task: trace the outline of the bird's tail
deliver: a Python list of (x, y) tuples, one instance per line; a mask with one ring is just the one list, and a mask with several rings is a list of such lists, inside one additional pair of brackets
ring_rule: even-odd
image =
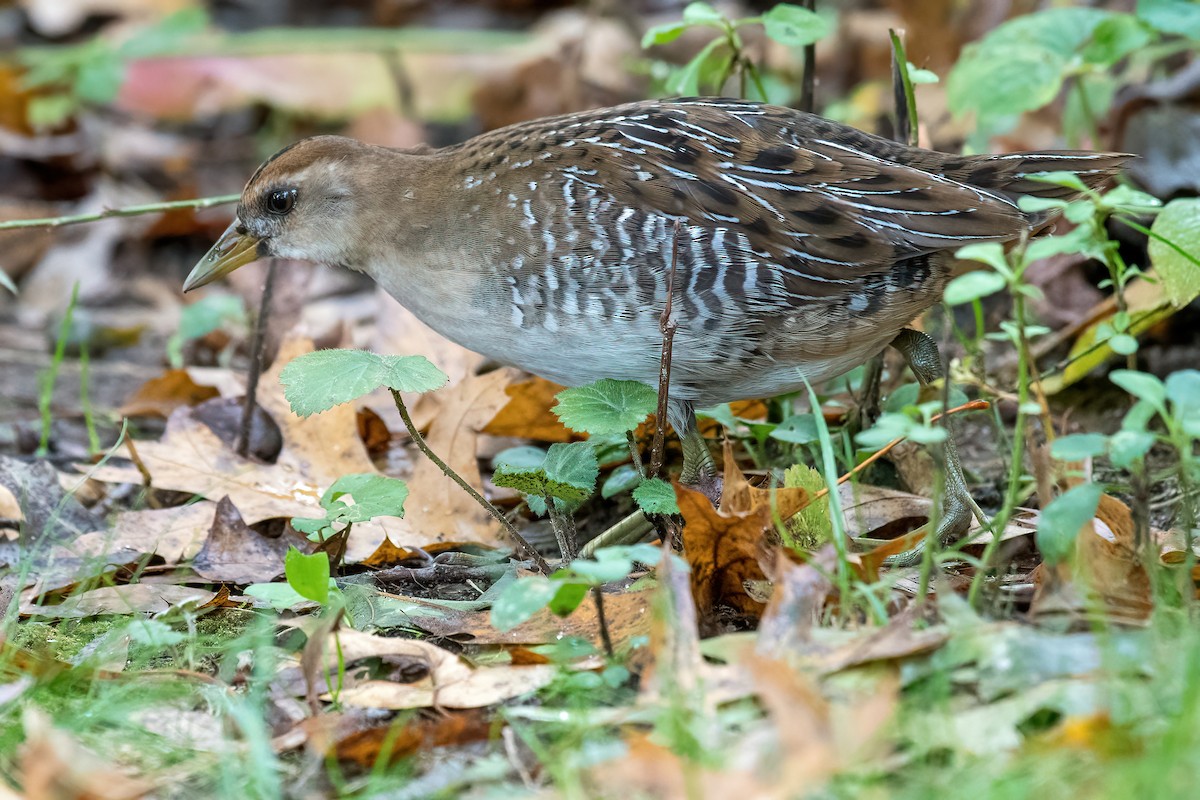
[(1048, 172), (1068, 172), (1077, 175), (1086, 187), (1097, 189), (1109, 184), (1123, 169), (1126, 162), (1135, 157), (1131, 154), (1081, 151), (1043, 151), (963, 157), (955, 163), (946, 165), (946, 175), (957, 181), (994, 191), (1014, 199), (1023, 195), (1052, 199), (1072, 200), (1079, 195), (1078, 191), (1067, 186), (1030, 179), (1032, 175)]

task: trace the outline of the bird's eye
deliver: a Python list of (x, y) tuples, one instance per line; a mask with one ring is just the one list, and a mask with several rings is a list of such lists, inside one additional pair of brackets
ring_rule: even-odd
[(289, 189), (277, 190), (270, 193), (266, 199), (266, 208), (270, 213), (282, 216), (288, 214), (294, 207), (297, 195), (297, 191), (294, 187)]

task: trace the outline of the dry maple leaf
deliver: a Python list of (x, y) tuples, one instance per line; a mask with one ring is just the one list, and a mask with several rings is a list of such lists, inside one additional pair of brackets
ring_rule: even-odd
[(730, 443), (726, 440), (724, 456), (725, 472), (720, 508), (715, 510), (704, 494), (676, 485), (677, 500), (685, 522), (683, 534), (685, 555), (692, 569), (693, 593), (701, 615), (708, 615), (717, 604), (728, 606), (740, 613), (756, 617), (762, 612), (763, 604), (750, 596), (745, 589), (746, 582), (765, 580), (760, 560), (769, 541), (775, 537), (775, 515), (785, 519), (797, 512), (808, 499), (804, 489), (763, 489), (750, 486), (734, 459)]

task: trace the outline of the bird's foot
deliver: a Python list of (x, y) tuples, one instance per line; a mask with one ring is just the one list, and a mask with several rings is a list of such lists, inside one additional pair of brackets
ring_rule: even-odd
[(712, 502), (714, 508), (719, 507), (723, 486), (723, 477), (714, 471), (710, 472), (706, 471), (692, 479), (681, 481), (689, 488), (701, 492)]

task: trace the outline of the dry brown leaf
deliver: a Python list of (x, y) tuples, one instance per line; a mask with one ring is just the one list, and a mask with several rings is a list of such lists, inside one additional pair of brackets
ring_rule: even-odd
[(206, 400), (219, 396), (219, 391), (214, 387), (197, 384), (186, 369), (172, 369), (164, 372), (161, 376), (151, 379), (135, 390), (116, 412), (123, 416), (137, 416), (150, 415), (166, 418), (176, 409), (182, 406), (194, 406)]
[[(258, 404), (279, 424), (284, 444), (275, 464), (265, 464), (239, 457), (206, 426), (197, 421), (186, 407), (170, 415), (162, 440), (138, 442), (137, 451), (156, 488), (187, 492), (214, 500), (228, 496), (249, 525), (277, 517), (315, 517), (323, 514), (318, 502), (323, 491), (343, 474), (376, 472), (357, 433), (357, 414), (351, 403), (302, 419), (291, 412), (278, 379), (283, 366), (295, 356), (311, 351), (311, 341), (296, 339), (285, 342), (275, 363), (259, 380)], [(353, 526), (346, 561), (356, 562), (372, 554), (387, 535), (403, 546), (421, 546), (433, 540), (401, 518), (382, 517)], [(141, 483), (143, 478), (135, 467), (109, 464), (94, 470), (93, 478), (110, 482)]]
[[(512, 629), (500, 632), (490, 622), (490, 611), (457, 612), (438, 605), (430, 604), (432, 614), (415, 620), (413, 624), (436, 636), (453, 637), (458, 641), (468, 641), (473, 644), (503, 644), (510, 645), (551, 643), (574, 637), (592, 641), (597, 647), (601, 646), (595, 601), (587, 599), (568, 617), (560, 617), (543, 608), (529, 619)], [(619, 650), (634, 638), (648, 634), (650, 629), (650, 606), (653, 589), (634, 592), (604, 593), (605, 616), (614, 648)], [(384, 594), (388, 597), (394, 597), (416, 605), (424, 604), (422, 598)]]
[(371, 768), (382, 759), (387, 763), (438, 747), (466, 744), (487, 739), (492, 735), (493, 723), (488, 715), (477, 709), (458, 711), (443, 711), (432, 717), (415, 717), (397, 731), (395, 724), (382, 725), (356, 731), (337, 741), (332, 750), (332, 755), (343, 761), (351, 761), (365, 768)]
[(311, 549), (310, 543), (302, 537), (285, 535), (274, 538), (263, 536), (246, 525), (237, 509), (228, 497), (224, 497), (217, 504), (210, 531), (201, 549), (194, 559), (192, 567), (197, 574), (211, 581), (244, 585), (269, 582), (284, 572), (284, 560), (290, 546), (295, 546), (305, 552)]
[[(506, 367), (483, 375), (471, 375), (440, 393), (444, 395), (442, 409), (425, 438), (431, 450), (468, 483), (477, 488), (483, 485), (477, 455), (479, 433), (507, 401), (505, 388), (522, 373)], [(406, 507), (406, 520), (413, 530), (421, 531), (423, 542), (448, 541), (470, 541), (493, 545), (508, 544), (502, 538), (498, 524), (483, 508), (430, 461), (422, 456), (417, 461), (409, 484), (410, 494)]]
[(1083, 616), (1100, 605), (1102, 611), (1117, 621), (1132, 623), (1144, 622), (1153, 610), (1153, 597), (1148, 574), (1138, 552), (1135, 527), (1130, 509), (1122, 502), (1108, 495), (1102, 495), (1094, 518), (1083, 526), (1076, 537), (1074, 560), (1053, 565), (1041, 564), (1032, 574), (1036, 587), (1030, 614), (1037, 618), (1053, 615)]
[[(335, 635), (341, 651), (326, 643), (324, 670), (337, 673), (339, 656), (347, 667), (360, 659), (398, 656), (412, 659), (425, 668), (425, 677), (411, 683), (376, 680), (369, 680), (344, 687), (338, 694), (338, 701), (345, 705), (399, 710), (425, 707), (474, 708), (488, 706), (538, 689), (548, 684), (557, 673), (558, 667), (551, 665), (515, 666), (506, 665), (472, 668), (458, 656), (428, 642), (370, 635), (344, 628)], [(321, 698), (327, 701), (332, 698), (327, 695)]]
[(483, 432), (495, 436), (518, 437), (553, 443), (573, 441), (579, 437), (563, 425), (551, 409), (557, 404), (556, 395), (565, 387), (539, 377), (534, 377), (515, 383), (506, 388), (506, 393), (510, 399), (484, 427)]
[(173, 607), (191, 603), (201, 605), (211, 601), (215, 595), (212, 590), (168, 584), (138, 583), (98, 588), (70, 596), (63, 603), (55, 605), (37, 605), (27, 602), (21, 605), (20, 613), (26, 615), (59, 618), (74, 618), (91, 617), (109, 614), (160, 614)]
[(801, 508), (808, 495), (803, 489), (763, 489), (752, 487), (738, 467), (727, 440), (725, 447), (725, 478), (719, 510), (701, 493), (676, 485), (677, 500), (685, 522), (683, 534), (685, 555), (692, 568), (693, 593), (702, 617), (709, 614), (717, 604), (728, 606), (742, 614), (757, 617), (764, 606), (748, 594), (744, 585), (749, 581), (763, 581), (765, 577), (759, 563), (769, 539), (775, 537), (774, 513), (785, 519)]
[(115, 768), (111, 763), (84, 747), (68, 733), (54, 727), (49, 717), (31, 706), (23, 714), (25, 740), (19, 750), (19, 773), (26, 800), (131, 800), (145, 796), (155, 788), (151, 783), (131, 776)]

